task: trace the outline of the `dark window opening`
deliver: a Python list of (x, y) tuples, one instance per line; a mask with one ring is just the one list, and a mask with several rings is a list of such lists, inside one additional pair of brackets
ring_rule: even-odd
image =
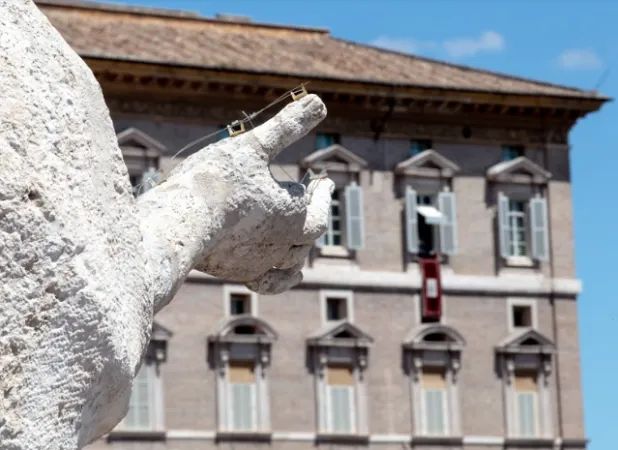
[(513, 306), (513, 327), (532, 327), (532, 312), (530, 306)]
[(250, 299), (249, 295), (241, 294), (232, 294), (230, 300), (230, 315), (241, 315), (250, 313)]
[(503, 146), (502, 149), (502, 160), (505, 161), (509, 161), (515, 159), (519, 157), (524, 156), (524, 148), (521, 146)]
[(327, 321), (336, 321), (343, 320), (347, 318), (347, 303), (345, 298), (327, 298), (326, 302), (327, 314)]

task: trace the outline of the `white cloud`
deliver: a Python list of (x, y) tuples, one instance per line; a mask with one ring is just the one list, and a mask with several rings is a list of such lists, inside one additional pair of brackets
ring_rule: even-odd
[(372, 45), (391, 50), (407, 53), (420, 53), (427, 50), (433, 50), (439, 47), (438, 42), (428, 41), (420, 41), (412, 39), (400, 38), (390, 38), (386, 36), (382, 36), (371, 42)]
[(562, 68), (566, 70), (592, 70), (599, 69), (603, 64), (601, 59), (593, 49), (568, 49), (561, 53), (556, 60), (557, 64)]
[(505, 48), (505, 40), (502, 35), (494, 31), (485, 31), (479, 36), (474, 38), (462, 37), (444, 41), (443, 46), (450, 57), (459, 59), (461, 58), (470, 57), (482, 52), (493, 53), (497, 53), (502, 52)]
[(502, 52), (505, 48), (505, 40), (502, 35), (494, 31), (485, 31), (477, 37), (464, 37), (445, 40), (441, 42), (431, 41), (423, 41), (414, 39), (402, 38), (394, 38), (383, 36), (376, 39), (371, 44), (375, 46), (397, 51), (414, 54), (429, 53), (445, 53), (452, 58), (459, 59), (472, 56), (482, 52), (495, 53)]

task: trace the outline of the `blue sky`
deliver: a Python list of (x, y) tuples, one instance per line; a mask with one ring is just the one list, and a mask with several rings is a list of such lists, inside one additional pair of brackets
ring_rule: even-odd
[[(608, 0), (401, 0), (228, 0), (221, 1), (158, 0), (132, 0), (125, 3), (198, 11), (208, 17), (222, 12), (247, 15), (258, 21), (325, 27), (335, 36), (366, 43), (374, 43), (453, 62), (588, 89), (595, 88), (608, 66), (610, 70), (600, 89), (602, 94), (618, 98), (618, 1)], [(618, 206), (610, 193), (618, 194), (614, 171), (618, 166), (618, 105), (611, 103), (576, 125), (571, 135), (573, 190), (574, 196), (577, 272), (584, 284), (584, 292), (579, 299), (580, 322), (587, 436), (592, 439), (590, 450), (602, 450), (615, 447), (615, 421), (618, 390), (613, 380), (618, 372), (618, 354), (609, 344), (618, 341), (618, 295), (609, 293), (608, 282), (618, 276), (618, 264), (614, 266), (618, 248), (618, 241), (612, 233), (618, 233)], [(606, 211), (607, 201), (616, 205)]]

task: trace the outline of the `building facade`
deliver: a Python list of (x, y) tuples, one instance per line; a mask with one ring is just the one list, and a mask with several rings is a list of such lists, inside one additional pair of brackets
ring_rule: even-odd
[[(336, 39), (325, 30), (252, 23), (248, 18), (223, 16), (211, 20), (189, 13), (65, 1), (38, 1), (39, 7), (96, 74), (106, 96), (132, 183), (138, 187), (145, 175), (159, 169), (165, 174), (196, 147), (173, 159), (178, 150), (197, 138), (223, 129), (213, 140), (226, 138), (225, 125), (262, 108), (302, 82), (325, 101), (330, 115), (315, 131), (279, 154), (271, 169), (279, 180), (301, 180), (307, 172), (325, 169), (336, 183), (328, 229), (309, 256), (302, 285), (277, 296), (259, 296), (240, 285), (193, 272), (170, 305), (156, 315), (150, 348), (135, 382), (129, 414), (113, 432), (91, 446), (97, 449), (191, 449), (272, 447), (283, 450), (317, 447), (342, 447), (495, 450), (504, 448), (585, 449), (576, 301), (582, 285), (575, 275), (568, 134), (578, 119), (599, 109), (607, 99), (598, 94), (424, 59)], [(283, 106), (281, 102), (255, 119), (260, 124)]]

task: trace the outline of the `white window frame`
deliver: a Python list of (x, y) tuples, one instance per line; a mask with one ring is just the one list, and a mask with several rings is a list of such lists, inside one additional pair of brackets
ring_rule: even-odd
[(349, 290), (319, 290), (321, 324), (325, 324), (330, 322), (327, 315), (327, 302), (328, 298), (336, 298), (345, 299), (347, 316), (345, 320), (351, 323), (354, 323), (354, 300), (353, 291)]
[[(407, 352), (407, 364), (410, 369), (410, 387), (412, 395), (413, 424), (414, 434), (426, 437), (438, 437), (461, 436), (461, 430), (459, 388), (459, 379), (458, 374), (460, 367), (460, 357), (459, 352), (435, 351), (429, 350), (420, 352)], [(427, 411), (425, 403), (425, 391), (422, 385), (422, 372), (424, 366), (444, 368), (446, 386), (444, 400), (444, 417), (445, 431), (443, 435), (428, 434), (427, 427)]]
[(238, 384), (239, 383), (232, 383), (229, 378), (229, 370), (226, 370), (227, 405), (227, 410), (228, 414), (227, 421), (227, 430), (234, 433), (251, 433), (259, 431), (258, 420), (258, 409), (260, 402), (258, 396), (258, 378), (261, 367), (254, 363), (254, 373), (255, 381), (250, 385), (251, 395), (251, 403), (250, 407), (251, 415), (251, 427), (248, 429), (238, 429), (234, 428), (234, 400), (233, 385)]
[[(520, 199), (507, 197), (508, 199), (508, 207), (506, 213), (508, 222), (509, 230), (508, 249), (509, 247), (509, 258), (530, 258), (530, 248), (529, 221), (526, 202)], [(518, 234), (515, 229), (524, 233), (524, 239), (523, 243), (517, 238)], [(522, 206), (522, 211), (514, 210), (513, 205), (517, 204)], [(522, 243), (524, 247), (524, 254), (519, 254), (518, 250)], [(523, 225), (522, 227), (517, 226), (518, 219), (522, 219)]]
[[(315, 376), (318, 434), (319, 438), (327, 439), (334, 436), (342, 436), (364, 438), (369, 436), (368, 425), (368, 400), (366, 384), (367, 348), (352, 347), (320, 346), (313, 349)], [(348, 364), (353, 368), (354, 386), (354, 406), (352, 423), (354, 430), (350, 433), (336, 433), (332, 431), (329, 387), (327, 377), (327, 369), (330, 364), (343, 364)]]
[(226, 318), (231, 316), (231, 301), (232, 295), (245, 295), (249, 297), (250, 307), (250, 314), (255, 317), (258, 317), (258, 294), (250, 290), (246, 286), (240, 285), (232, 285), (228, 284), (223, 286), (223, 303), (224, 301), (223, 310)]
[[(327, 383), (326, 384), (326, 412), (327, 416), (326, 420), (327, 426), (327, 432), (331, 434), (340, 434), (339, 432), (334, 430), (333, 421), (332, 392), (333, 388), (341, 389), (341, 386), (334, 386)], [(351, 391), (348, 414), (349, 414), (350, 431), (341, 433), (342, 434), (356, 434), (356, 417), (357, 413), (356, 396), (356, 387), (355, 384), (351, 386), (346, 386), (346, 389)]]
[[(506, 316), (508, 321), (508, 326), (509, 332), (512, 332), (527, 328), (538, 329), (538, 315), (537, 306), (538, 302), (534, 299), (524, 298), (507, 298), (507, 312)], [(531, 327), (514, 327), (514, 316), (513, 311), (514, 307), (529, 307), (531, 310)]]
[[(328, 222), (328, 226), (327, 230), (324, 234), (324, 241), (323, 249), (335, 249), (340, 248), (348, 252), (345, 248), (346, 228), (345, 203), (344, 204), (345, 190), (346, 189), (337, 187), (333, 193), (333, 197), (331, 200), (331, 206), (329, 209)], [(332, 216), (332, 210), (333, 206), (337, 206), (339, 211), (339, 216)], [(333, 223), (335, 219), (339, 220), (339, 231), (334, 231)], [(338, 245), (332, 244), (332, 243), (337, 232), (341, 243)], [(334, 198), (336, 192), (336, 198)]]

